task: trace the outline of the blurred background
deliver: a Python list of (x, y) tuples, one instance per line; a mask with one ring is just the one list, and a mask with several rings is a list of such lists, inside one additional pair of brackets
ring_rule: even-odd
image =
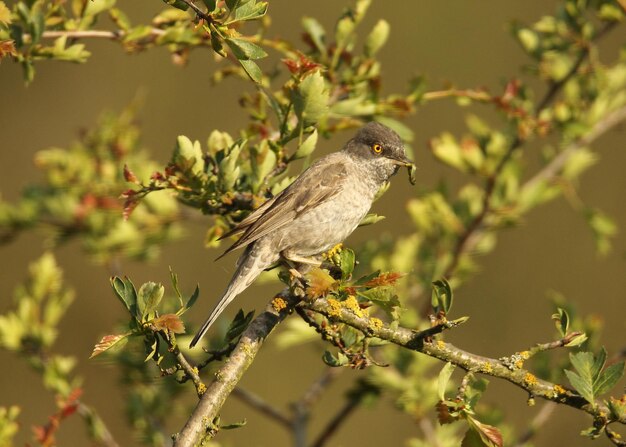
[[(581, 192), (584, 202), (598, 207), (615, 219), (620, 229), (611, 253), (601, 258), (596, 254), (592, 234), (583, 220), (562, 198), (536, 210), (519, 226), (500, 234), (496, 250), (479, 261), (483, 270), (456, 292), (454, 315), (471, 315), (469, 323), (448, 335), (448, 340), (468, 351), (491, 357), (507, 355), (553, 338), (549, 290), (561, 293), (584, 314), (593, 314), (605, 322), (604, 343), (611, 354), (625, 347), (626, 225), (625, 128), (621, 126), (596, 142), (602, 158), (582, 179)], [(171, 64), (165, 49), (127, 56), (116, 43), (92, 40), (86, 45), (93, 54), (85, 66), (48, 62), (38, 63), (35, 81), (26, 88), (20, 67), (6, 58), (0, 69), (2, 96), (0, 103), (0, 193), (5, 201), (15, 200), (24, 186), (40, 179), (32, 158), (36, 151), (53, 146), (67, 147), (82, 129), (93, 125), (102, 110), (119, 111), (141, 91), (146, 96), (140, 116), (144, 145), (163, 166), (168, 160), (178, 134), (204, 141), (213, 128), (235, 133), (246, 121), (237, 103), (243, 84), (233, 78), (213, 88), (209, 76), (216, 65), (208, 51), (193, 51), (187, 68)], [(485, 87), (495, 92), (527, 62), (506, 28), (512, 19), (529, 22), (553, 11), (557, 2), (549, 0), (460, 2), (404, 1), (375, 1), (362, 27), (366, 31), (381, 17), (391, 24), (391, 37), (380, 56), (385, 93), (406, 91), (408, 78), (416, 74), (426, 74), (430, 91), (452, 83), (460, 87)], [(77, 298), (64, 320), (56, 351), (79, 358), (78, 373), (84, 377), (84, 400), (97, 408), (121, 445), (135, 445), (124, 422), (123, 396), (117, 392), (117, 376), (104, 360), (87, 360), (95, 343), (126, 315), (110, 291), (107, 268), (91, 263), (74, 241), (55, 250), (67, 283), (76, 290)], [(423, 186), (429, 188), (452, 173), (429, 156), (427, 141), (445, 129), (459, 135), (464, 129), (464, 110), (445, 100), (427, 104), (405, 122), (417, 134), (413, 146), (418, 167), (418, 188), (411, 187), (403, 174), (393, 181), (392, 190), (373, 209), (388, 219), (358, 231), (347, 241), (351, 247), (382, 233), (402, 234), (411, 222), (403, 209), (406, 200)], [(158, 262), (151, 264), (125, 262), (120, 269), (138, 284), (150, 280), (168, 284), (168, 266), (178, 273), (183, 290), (189, 293), (198, 281), (201, 294), (190, 318), (200, 323), (233, 272), (235, 256), (213, 263), (218, 252), (204, 249), (203, 240), (206, 228), (201, 220), (187, 224), (185, 239), (165, 247)], [(325, 368), (316, 349), (279, 350), (270, 343), (263, 348), (241, 385), (283, 407), (297, 398)], [(383, 399), (377, 405), (357, 411), (328, 445), (337, 446), (403, 445), (407, 438), (420, 436), (420, 430), (407, 415), (389, 411), (391, 404)], [(0, 351), (4, 379), (0, 383), (0, 405), (21, 405), (22, 443), (31, 441), (30, 425), (43, 424), (55, 410), (54, 402), (34, 373), (18, 359)], [(223, 445), (284, 446), (291, 444), (287, 432), (231, 397), (223, 410), (222, 421), (232, 422), (247, 418), (246, 428), (221, 433), (218, 439)], [(313, 16), (330, 29), (346, 4), (327, 0), (302, 2), (271, 0), (269, 12), (273, 20), (269, 33), (295, 42), (301, 37), (300, 17)], [(44, 248), (44, 236), (31, 231), (1, 248), (0, 313), (10, 308), (13, 287), (25, 277), (28, 263), (38, 258)], [(534, 442), (538, 446), (590, 444), (577, 434), (592, 422), (580, 412), (562, 406)], [(515, 387), (492, 379), (485, 399), (503, 407), (505, 419), (522, 431), (541, 406), (527, 407), (525, 394)], [(325, 394), (312, 417), (312, 437), (340, 407), (345, 386), (360, 372), (349, 370)], [(279, 284), (251, 287), (227, 312), (231, 317), (239, 307), (261, 309)], [(147, 21), (163, 7), (160, 1), (119, 2), (135, 22)], [(87, 441), (79, 420), (70, 418), (58, 434), (59, 445), (85, 445)], [(316, 157), (339, 148), (350, 135), (342, 134), (318, 145)], [(618, 53), (618, 36), (612, 36), (602, 43), (603, 57), (613, 59)], [(179, 430), (182, 420), (172, 420), (171, 432)], [(272, 61), (261, 61), (261, 67), (268, 68)], [(195, 397), (188, 387), (190, 403)], [(525, 150), (538, 150), (532, 143)]]

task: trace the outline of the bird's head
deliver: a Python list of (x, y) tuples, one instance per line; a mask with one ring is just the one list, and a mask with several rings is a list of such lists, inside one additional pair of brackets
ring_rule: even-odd
[(402, 167), (410, 168), (415, 165), (406, 155), (404, 145), (399, 135), (391, 129), (377, 122), (369, 122), (361, 128), (347, 144), (344, 150), (350, 154), (361, 166), (365, 165), (377, 182), (381, 183), (385, 182)]

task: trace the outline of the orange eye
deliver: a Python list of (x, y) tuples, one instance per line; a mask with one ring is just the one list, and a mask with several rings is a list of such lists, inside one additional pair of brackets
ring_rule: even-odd
[(377, 154), (378, 154), (382, 153), (383, 149), (383, 147), (379, 144), (375, 144), (373, 145), (372, 146), (372, 150)]

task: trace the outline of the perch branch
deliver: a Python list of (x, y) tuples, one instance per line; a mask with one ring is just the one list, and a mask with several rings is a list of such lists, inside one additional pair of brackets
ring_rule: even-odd
[(219, 427), (214, 427), (214, 422), (227, 398), (233, 391), (245, 372), (249, 368), (267, 337), (278, 324), (282, 321), (298, 302), (300, 298), (292, 294), (285, 293), (280, 296), (286, 301), (286, 307), (279, 314), (270, 303), (262, 314), (255, 318), (245, 331), (228, 359), (218, 370), (215, 374), (215, 378), (208, 386), (190, 417), (174, 441), (175, 447), (188, 447), (196, 445), (204, 438), (213, 436)]

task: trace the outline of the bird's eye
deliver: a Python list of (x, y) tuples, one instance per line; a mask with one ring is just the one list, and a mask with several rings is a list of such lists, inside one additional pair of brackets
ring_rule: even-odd
[(382, 153), (383, 149), (382, 145), (378, 144), (373, 144), (372, 147), (371, 147), (374, 153), (378, 154)]

